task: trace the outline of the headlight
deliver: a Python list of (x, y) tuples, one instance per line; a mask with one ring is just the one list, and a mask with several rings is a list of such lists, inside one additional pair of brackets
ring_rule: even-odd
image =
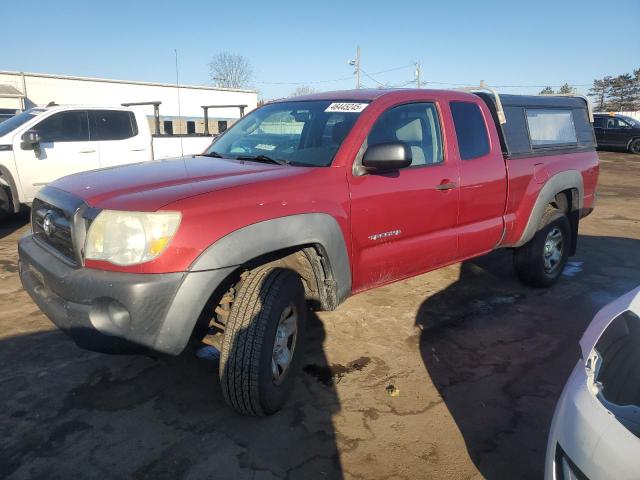
[(85, 259), (102, 260), (122, 266), (138, 264), (152, 260), (160, 255), (166, 249), (176, 232), (181, 220), (181, 214), (177, 212), (159, 212), (151, 213), (102, 210), (92, 223), (87, 234), (85, 246)]

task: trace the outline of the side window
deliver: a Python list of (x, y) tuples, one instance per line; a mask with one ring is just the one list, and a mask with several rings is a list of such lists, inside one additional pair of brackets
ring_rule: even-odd
[(470, 160), (481, 157), (489, 153), (490, 149), (489, 140), (486, 125), (481, 110), (477, 104), (469, 102), (451, 102), (450, 104), (460, 155), (462, 160)]
[(166, 135), (173, 135), (173, 121), (165, 121), (167, 120), (163, 121), (163, 133)]
[(367, 145), (371, 146), (376, 144), (401, 142), (410, 147), (412, 155), (412, 166), (437, 164), (443, 162), (442, 143), (441, 134), (437, 111), (435, 105), (431, 103), (412, 103), (391, 108), (383, 113), (377, 120), (367, 138)]
[(51, 142), (68, 142), (89, 141), (89, 136), (88, 115), (86, 111), (67, 111), (57, 113), (45, 119), (34, 127), (39, 133), (41, 141), (46, 143)]
[(604, 128), (605, 124), (604, 119), (601, 117), (594, 117), (594, 128)]
[(218, 132), (221, 133), (222, 133), (227, 130), (228, 126), (227, 121), (218, 121)]
[(92, 110), (91, 114), (93, 118), (91, 136), (93, 140), (107, 141), (112, 140), (121, 140), (133, 137), (138, 133), (135, 117), (132, 112), (112, 110)]
[(196, 125), (195, 121), (188, 121), (186, 122), (187, 134), (195, 134), (196, 132)]
[(533, 148), (538, 148), (577, 144), (577, 137), (575, 127), (571, 110), (559, 109), (526, 109), (526, 116), (531, 144)]

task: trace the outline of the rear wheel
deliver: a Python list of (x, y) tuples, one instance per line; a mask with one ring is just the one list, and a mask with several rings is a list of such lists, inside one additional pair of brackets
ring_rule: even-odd
[(571, 228), (567, 215), (562, 211), (549, 206), (541, 221), (539, 230), (529, 242), (515, 250), (514, 263), (518, 276), (523, 283), (535, 287), (547, 287), (553, 285), (561, 275), (568, 258), (571, 241)]
[(267, 266), (257, 268), (246, 275), (238, 288), (225, 329), (219, 372), (223, 395), (228, 404), (241, 413), (258, 416), (273, 414), (280, 409), (288, 397), (303, 354), (303, 343), (307, 312), (303, 286), (298, 274), (291, 270)]
[(632, 140), (632, 141), (629, 146), (629, 149), (630, 153), (636, 154), (640, 154), (640, 138)]

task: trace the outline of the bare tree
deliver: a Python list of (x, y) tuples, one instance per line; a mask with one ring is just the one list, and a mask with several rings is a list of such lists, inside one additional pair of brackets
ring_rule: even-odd
[(541, 95), (550, 95), (554, 94), (554, 90), (549, 86), (545, 86), (539, 93)]
[(311, 87), (305, 85), (301, 85), (291, 92), (289, 96), (292, 97), (307, 95), (309, 94), (316, 93), (317, 90)]
[(248, 59), (241, 55), (228, 52), (220, 52), (214, 56), (212, 60), (209, 64), (211, 81), (217, 86), (227, 88), (245, 88), (249, 86), (253, 73), (252, 67)]

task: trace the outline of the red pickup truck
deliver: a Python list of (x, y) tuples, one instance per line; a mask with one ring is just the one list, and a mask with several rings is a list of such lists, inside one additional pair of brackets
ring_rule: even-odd
[(286, 400), (302, 356), (307, 307), (331, 311), (352, 294), (502, 248), (513, 248), (516, 272), (528, 286), (548, 287), (558, 279), (569, 255), (575, 253), (579, 220), (593, 209), (598, 172), (598, 161), (588, 103), (580, 97), (522, 96), (430, 90), (357, 90), (325, 93), (272, 102), (250, 113), (212, 143), (204, 155), (113, 168), (67, 176), (43, 188), (32, 205), (32, 233), (19, 240), (20, 274), (24, 287), (49, 318), (84, 348), (114, 353), (140, 348), (177, 356), (191, 342), (215, 330), (222, 333), (220, 379), (225, 400), (240, 412), (259, 416), (277, 411)]

